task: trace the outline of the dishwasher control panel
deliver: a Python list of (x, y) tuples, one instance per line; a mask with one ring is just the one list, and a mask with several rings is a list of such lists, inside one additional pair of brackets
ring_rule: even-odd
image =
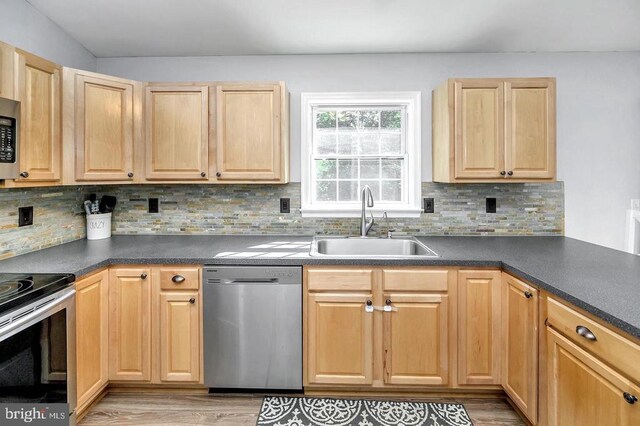
[(205, 282), (210, 284), (223, 283), (231, 284), (236, 283), (253, 283), (257, 284), (262, 283), (299, 284), (302, 282), (302, 267), (276, 266), (209, 266), (205, 265), (204, 274), (203, 274)]

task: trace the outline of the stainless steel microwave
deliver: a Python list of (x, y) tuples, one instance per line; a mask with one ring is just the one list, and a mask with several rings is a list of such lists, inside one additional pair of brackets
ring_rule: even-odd
[(19, 177), (19, 140), (20, 118), (20, 103), (16, 101), (4, 98), (0, 98), (0, 180), (5, 179), (15, 179)]

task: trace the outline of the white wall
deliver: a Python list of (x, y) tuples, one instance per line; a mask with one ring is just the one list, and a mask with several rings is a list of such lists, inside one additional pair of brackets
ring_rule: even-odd
[(623, 249), (625, 212), (631, 198), (640, 198), (640, 52), (628, 53), (485, 54), (422, 54), (259, 56), (186, 58), (98, 58), (98, 71), (139, 80), (163, 81), (262, 80), (285, 80), (291, 93), (292, 181), (300, 179), (300, 92), (313, 91), (418, 90), (422, 91), (423, 139), (422, 175), (424, 181), (431, 181), (431, 91), (447, 77), (516, 76), (557, 76), (558, 152), (558, 179), (565, 181), (566, 219), (566, 235), (618, 249)]
[(26, 0), (2, 0), (0, 7), (0, 41), (4, 42), (63, 65), (88, 70), (96, 70), (96, 58), (83, 46), (69, 35), (56, 24), (33, 7)]

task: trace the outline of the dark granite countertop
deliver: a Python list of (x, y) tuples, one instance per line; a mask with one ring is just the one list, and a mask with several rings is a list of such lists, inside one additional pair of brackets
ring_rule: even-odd
[[(265, 265), (352, 264), (381, 265), (415, 265), (484, 266), (499, 267), (586, 310), (632, 335), (640, 338), (640, 256), (630, 254), (565, 237), (419, 237), (421, 241), (438, 253), (441, 257), (432, 259), (388, 260), (320, 258), (308, 256), (308, 243), (312, 237), (270, 236), (114, 236), (109, 239), (93, 241), (81, 240), (0, 261), (0, 272), (25, 272), (72, 273), (79, 277), (99, 267), (117, 264), (224, 264)], [(264, 247), (278, 242), (294, 243), (283, 247)], [(267, 257), (278, 256), (283, 252), (290, 254), (285, 257)]]

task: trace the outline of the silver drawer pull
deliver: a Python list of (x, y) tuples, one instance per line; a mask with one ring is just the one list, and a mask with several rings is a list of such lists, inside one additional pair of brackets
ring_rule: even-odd
[(596, 341), (597, 339), (595, 335), (586, 327), (580, 325), (576, 327), (576, 333), (581, 336), (587, 339), (592, 341)]
[(172, 277), (172, 281), (177, 284), (180, 284), (184, 282), (186, 278), (180, 275), (176, 275)]

